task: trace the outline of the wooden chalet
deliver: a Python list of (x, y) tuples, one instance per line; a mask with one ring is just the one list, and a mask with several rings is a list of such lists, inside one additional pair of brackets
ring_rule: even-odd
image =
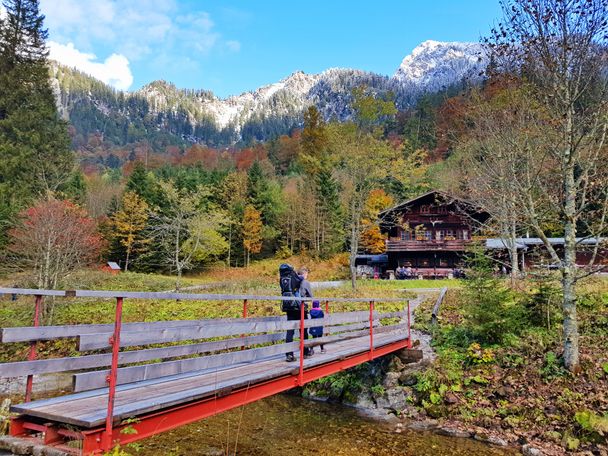
[(485, 222), (490, 217), (487, 213), (478, 209), (471, 203), (439, 191), (431, 191), (418, 197), (402, 203), (381, 213), (381, 230), (386, 236), (387, 272), (394, 271), (399, 267), (406, 268), (417, 277), (446, 277), (462, 266), (463, 256), (481, 223)]

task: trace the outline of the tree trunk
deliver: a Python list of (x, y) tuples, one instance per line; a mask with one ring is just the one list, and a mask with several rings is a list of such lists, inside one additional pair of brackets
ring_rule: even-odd
[(128, 272), (129, 259), (130, 255), (130, 248), (128, 248), (126, 254), (125, 264), (125, 268), (124, 271), (127, 272)]
[(358, 247), (358, 235), (355, 222), (353, 224), (351, 230), (351, 235), (350, 258), (350, 263), (351, 281), (352, 289), (356, 291), (356, 259)]
[(564, 216), (565, 220), (564, 227), (564, 255), (562, 263), (563, 311), (564, 365), (570, 372), (577, 372), (579, 368), (579, 340), (577, 316), (575, 283), (576, 263), (576, 195), (574, 171), (574, 166), (567, 166), (564, 181)]
[(230, 269), (231, 263), (231, 255), (232, 235), (232, 223), (230, 223), (229, 228), (229, 234), (228, 251), (227, 260), (228, 266)]
[(510, 249), (509, 250), (510, 254), (511, 270), (511, 283), (513, 284), (517, 279), (519, 275), (519, 260), (517, 246), (517, 242), (516, 225), (513, 220), (510, 225), (509, 236)]

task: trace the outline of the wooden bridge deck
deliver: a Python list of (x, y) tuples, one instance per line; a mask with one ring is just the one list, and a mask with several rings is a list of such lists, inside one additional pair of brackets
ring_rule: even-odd
[[(114, 407), (114, 418), (115, 422), (180, 404), (217, 395), (225, 395), (231, 390), (245, 387), (284, 376), (297, 374), (299, 363), (286, 363), (284, 355), (276, 355), (265, 359), (226, 367), (182, 374), (117, 386)], [(108, 387), (80, 393), (15, 405), (10, 410), (24, 415), (42, 418), (46, 420), (89, 428), (104, 425), (107, 409)], [(369, 350), (369, 336), (333, 343), (329, 346), (325, 354), (316, 353), (313, 357), (304, 360), (305, 370)], [(374, 339), (374, 348), (380, 347), (403, 339), (405, 335), (401, 332), (378, 335)]]

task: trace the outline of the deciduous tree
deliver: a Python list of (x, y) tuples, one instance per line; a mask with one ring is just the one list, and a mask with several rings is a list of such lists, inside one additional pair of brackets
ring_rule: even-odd
[[(531, 85), (535, 101), (541, 105), (551, 120), (545, 124), (552, 141), (535, 150), (522, 150), (531, 165), (527, 167), (520, 194), (527, 221), (542, 240), (554, 263), (559, 266), (563, 295), (563, 314), (564, 364), (572, 371), (579, 370), (579, 339), (576, 298), (576, 284), (581, 275), (576, 265), (576, 252), (579, 245), (578, 234), (597, 237), (605, 232), (605, 223), (608, 207), (608, 187), (605, 140), (608, 127), (608, 97), (606, 51), (608, 44), (608, 0), (505, 0), (503, 4), (504, 18), (488, 41), (497, 71), (524, 75)], [(542, 226), (543, 216), (548, 207), (558, 215), (564, 236), (564, 254), (559, 256)], [(590, 263), (597, 257), (598, 242)]]
[(129, 262), (132, 254), (138, 252), (143, 251), (151, 241), (145, 234), (149, 213), (149, 206), (144, 200), (135, 193), (130, 191), (123, 194), (121, 209), (115, 213), (112, 219), (115, 235), (126, 250), (125, 267), (125, 271), (128, 271)]
[(57, 288), (62, 279), (78, 268), (89, 266), (99, 259), (99, 253), (102, 246), (101, 236), (97, 232), (95, 223), (84, 210), (68, 201), (50, 199), (41, 201), (34, 206), (20, 213), (18, 225), (9, 232), (10, 239), (9, 250), (11, 258), (10, 263), (33, 274), (37, 288), (52, 289)]
[(243, 243), (246, 254), (246, 265), (249, 266), (250, 256), (251, 253), (260, 253), (262, 246), (262, 230), (263, 226), (261, 216), (259, 211), (254, 208), (251, 204), (245, 207), (242, 226), (243, 228)]

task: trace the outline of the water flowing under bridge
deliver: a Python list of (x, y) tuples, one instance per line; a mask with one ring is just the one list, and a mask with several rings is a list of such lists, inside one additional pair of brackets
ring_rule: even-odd
[[(151, 436), (293, 388), (399, 350), (411, 349), (410, 317), (410, 301), (403, 298), (320, 298), (326, 316), (321, 319), (305, 319), (303, 305), (299, 321), (287, 321), (284, 315), (259, 316), (251, 315), (253, 303), (272, 303), (263, 313), (280, 314), (280, 302), (288, 298), (268, 296), (74, 290), (47, 290), (0, 288), (2, 295), (34, 297), (33, 326), (1, 328), (1, 343), (29, 343), (28, 361), (0, 363), (0, 377), (26, 377), (25, 402), (10, 407), (17, 415), (11, 419), (10, 434), (14, 444), (31, 448), (31, 454), (45, 454), (46, 449), (71, 454), (95, 454)], [(240, 318), (135, 322), (123, 322), (123, 304), (125, 300), (199, 300), (202, 305), (215, 305), (218, 300), (225, 306), (234, 306), (238, 301)], [(112, 299), (115, 303), (113, 323), (40, 326), (42, 300), (50, 298)], [(73, 371), (73, 394), (31, 401), (34, 375)], [(41, 342), (74, 338), (81, 356), (37, 359), (37, 347)], [(323, 338), (304, 339), (305, 328), (324, 326)], [(305, 360), (305, 348), (322, 345), (327, 350)], [(285, 331), (290, 329), (299, 334), (299, 340), (285, 344)], [(382, 313), (375, 309), (387, 305), (401, 310)], [(296, 352), (296, 363), (285, 362), (287, 352)]]

